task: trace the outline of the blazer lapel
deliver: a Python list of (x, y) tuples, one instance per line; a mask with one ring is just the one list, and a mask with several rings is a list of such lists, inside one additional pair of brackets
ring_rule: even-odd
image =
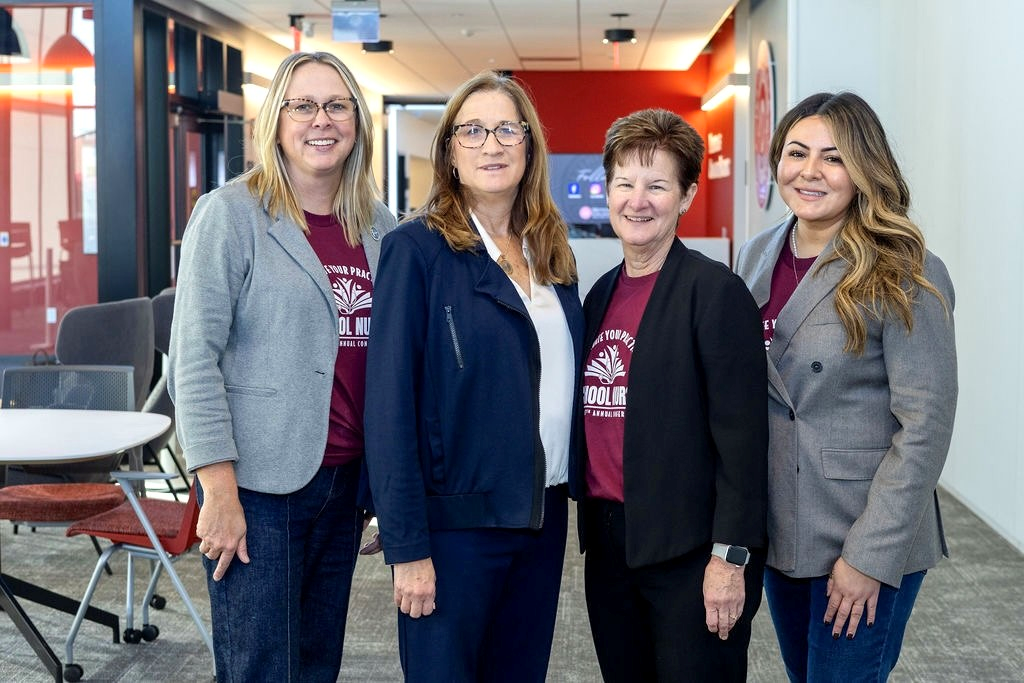
[(280, 218), (271, 224), (268, 232), (279, 244), (317, 284), (325, 299), (335, 311), (336, 305), (330, 283), (323, 266), (302, 230), (291, 220), (284, 218)]
[(788, 220), (775, 228), (776, 232), (761, 253), (759, 257), (749, 284), (750, 291), (759, 309), (764, 307), (768, 302), (770, 296), (771, 280), (774, 269), (792, 224), (792, 220)]
[(598, 328), (602, 323), (613, 292), (624, 264), (624, 260), (605, 275), (600, 277), (588, 293), (586, 297), (587, 308), (585, 310), (585, 318), (586, 324), (583, 345), (585, 352), (589, 353), (590, 346), (596, 337)]
[(776, 322), (773, 339), (768, 351), (769, 358), (777, 365), (787, 349), (793, 336), (813, 309), (831, 294), (842, 277), (844, 270), (842, 261), (833, 261), (819, 271), (818, 264), (828, 258), (834, 252), (831, 242), (817, 258), (805, 277), (801, 281), (787, 303), (782, 309)]

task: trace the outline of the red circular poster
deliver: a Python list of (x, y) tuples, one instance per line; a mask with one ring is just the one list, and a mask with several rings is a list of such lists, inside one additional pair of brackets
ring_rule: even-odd
[(754, 88), (754, 110), (753, 114), (754, 134), (754, 163), (758, 206), (765, 210), (768, 206), (770, 197), (772, 178), (769, 155), (771, 138), (775, 122), (774, 110), (775, 90), (773, 63), (770, 44), (762, 39), (758, 47)]

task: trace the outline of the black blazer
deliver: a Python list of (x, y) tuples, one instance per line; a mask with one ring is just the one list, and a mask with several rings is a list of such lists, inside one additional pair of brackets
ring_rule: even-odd
[[(744, 282), (721, 264), (674, 241), (639, 324), (629, 372), (623, 456), (627, 564), (636, 568), (671, 559), (714, 541), (762, 549), (766, 543), (767, 448), (768, 444), (766, 359), (760, 314)], [(623, 264), (601, 277), (585, 299), (584, 358), (598, 333)], [(581, 402), (576, 401), (577, 456), (569, 463), (572, 495), (585, 507), (586, 440), (584, 435)], [(583, 514), (578, 514), (581, 550), (585, 550)]]

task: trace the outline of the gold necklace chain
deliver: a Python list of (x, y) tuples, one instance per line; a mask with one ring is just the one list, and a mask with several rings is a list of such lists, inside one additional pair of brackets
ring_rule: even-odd
[(500, 250), (499, 256), (496, 261), (506, 274), (510, 276), (513, 274), (514, 268), (514, 264), (505, 256), (505, 251), (511, 252), (512, 234), (511, 228), (506, 237), (506, 250)]

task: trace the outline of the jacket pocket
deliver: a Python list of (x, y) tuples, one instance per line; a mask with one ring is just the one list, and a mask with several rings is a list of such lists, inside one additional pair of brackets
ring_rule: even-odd
[(464, 360), (460, 343), (458, 337), (452, 311), (452, 305), (444, 305), (447, 325), (450, 333), (454, 351), (457, 364), (460, 370), (464, 368)]
[(823, 448), (821, 452), (822, 466), (825, 478), (839, 480), (869, 480), (873, 478), (884, 456), (888, 452), (888, 448), (872, 449), (831, 449)]
[(277, 389), (266, 387), (259, 387), (225, 384), (225, 392), (232, 394), (239, 394), (263, 397), (271, 397), (277, 394)]

